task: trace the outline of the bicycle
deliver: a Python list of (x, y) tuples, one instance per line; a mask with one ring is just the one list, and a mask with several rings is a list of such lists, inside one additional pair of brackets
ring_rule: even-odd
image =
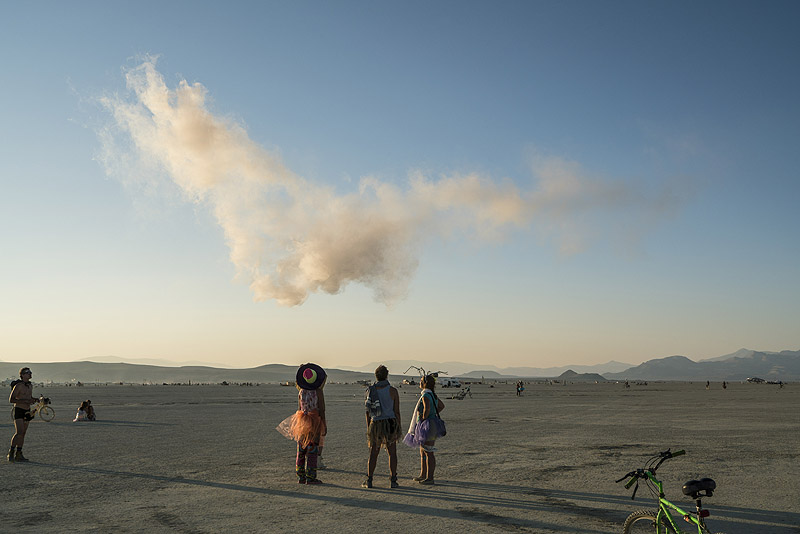
[(711, 534), (705, 523), (705, 518), (710, 515), (708, 510), (702, 509), (702, 497), (711, 497), (716, 487), (715, 481), (709, 478), (703, 478), (699, 480), (691, 480), (685, 483), (682, 488), (683, 494), (695, 500), (696, 512), (686, 512), (665, 498), (662, 482), (656, 478), (656, 471), (665, 460), (686, 454), (684, 450), (672, 452), (669, 449), (654, 456), (646, 463), (644, 468), (632, 471), (616, 481), (618, 483), (628, 478), (625, 488), (627, 489), (636, 484), (631, 499), (634, 500), (639, 486), (639, 481), (643, 480), (653, 496), (658, 500), (658, 510), (639, 510), (634, 512), (627, 517), (623, 525), (623, 534), (647, 533), (666, 534), (680, 534), (685, 533), (678, 526), (670, 510), (674, 510), (678, 514), (687, 522), (696, 526), (698, 534)]
[(450, 399), (463, 400), (468, 394), (470, 398), (472, 398), (472, 394), (470, 389), (470, 385), (455, 394), (451, 395)]
[(31, 405), (30, 411), (32, 418), (36, 418), (37, 413), (41, 419), (49, 423), (55, 416), (55, 411), (50, 405), (50, 399), (45, 397), (40, 397), (38, 402), (32, 406)]

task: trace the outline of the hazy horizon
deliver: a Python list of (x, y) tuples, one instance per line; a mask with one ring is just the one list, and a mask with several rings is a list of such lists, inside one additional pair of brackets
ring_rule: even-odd
[[(388, 359), (365, 362), (355, 365), (330, 363), (326, 365), (330, 368), (371, 373), (375, 366), (383, 364), (390, 366), (390, 375), (416, 374), (416, 371), (405, 373), (409, 365), (423, 366), (430, 371), (443, 371), (448, 374), (469, 373), (477, 371), (498, 372), (508, 371), (513, 373), (515, 369), (531, 369), (548, 370), (574, 368), (580, 372), (580, 368), (612, 367), (621, 369), (638, 366), (645, 361), (683, 355), (664, 355), (651, 357), (636, 363), (612, 360), (590, 364), (564, 363), (552, 366), (522, 365), (500, 366), (490, 363), (409, 359)], [(196, 361), (190, 360), (184, 361), (150, 358), (125, 358), (113, 356), (96, 356), (73, 360), (53, 360), (39, 363), (79, 363), (83, 362), (104, 363), (120, 363), (169, 367), (200, 366), (228, 369), (244, 369), (276, 364), (293, 367), (303, 362), (267, 361), (251, 366), (237, 366), (216, 362)], [(794, 351), (794, 349), (784, 349), (776, 351), (764, 351), (742, 348), (736, 351), (708, 358), (692, 359), (697, 362), (708, 361), (717, 361), (750, 352), (779, 353), (783, 351)], [(402, 369), (396, 367), (397, 363), (402, 363)], [(0, 363), (13, 363), (0, 359)], [(27, 362), (20, 361), (15, 363), (25, 364)]]
[(195, 3), (146, 1), (101, 9), (89, 4), (15, 3), (3, 7), (0, 55), (5, 74), (0, 99), (5, 103), (0, 137), (0, 361), (73, 361), (106, 355), (251, 367), (270, 362), (352, 366), (384, 360), (488, 362), (502, 368), (600, 364), (612, 360), (634, 364), (679, 354), (697, 361), (732, 353), (743, 347), (777, 351), (799, 347), (800, 287), (798, 283), (800, 169), (800, 73), (792, 67), (800, 42), (795, 26), (800, 4), (781, 0), (765, 6), (749, 2), (648, 4), (624, 2), (409, 2), (397, 5), (354, 1), (317, 5), (279, 2)]

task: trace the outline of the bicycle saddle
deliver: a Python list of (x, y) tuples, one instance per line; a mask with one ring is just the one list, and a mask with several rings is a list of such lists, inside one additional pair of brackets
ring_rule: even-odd
[[(714, 480), (710, 478), (703, 478), (699, 480), (690, 480), (684, 484), (682, 490), (684, 495), (690, 496), (695, 499), (699, 497), (711, 497), (716, 488), (716, 484)], [(704, 495), (699, 493), (703, 491), (707, 492)]]

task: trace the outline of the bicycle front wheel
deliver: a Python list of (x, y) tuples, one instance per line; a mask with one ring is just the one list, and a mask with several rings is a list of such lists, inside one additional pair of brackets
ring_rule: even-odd
[(44, 406), (38, 410), (39, 415), (44, 421), (48, 422), (52, 420), (55, 416), (55, 410), (48, 406)]
[(629, 515), (623, 526), (623, 534), (653, 534), (657, 532), (660, 534), (672, 534), (676, 532), (662, 519), (657, 531), (656, 522), (658, 511), (646, 510), (639, 510)]

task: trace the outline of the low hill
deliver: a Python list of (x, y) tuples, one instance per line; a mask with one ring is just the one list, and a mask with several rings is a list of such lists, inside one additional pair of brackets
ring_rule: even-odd
[(557, 380), (567, 381), (574, 382), (604, 382), (608, 380), (606, 378), (596, 373), (577, 373), (572, 370), (568, 370), (558, 376)]

